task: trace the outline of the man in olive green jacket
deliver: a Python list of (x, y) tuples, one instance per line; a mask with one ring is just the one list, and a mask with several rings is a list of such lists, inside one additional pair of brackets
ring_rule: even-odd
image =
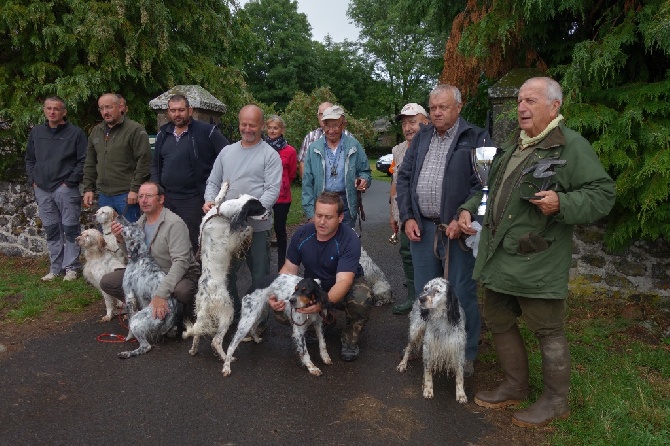
[[(494, 159), (489, 177), (490, 192), (473, 276), (485, 287), (484, 317), (492, 332), (497, 355), (505, 374), (505, 381), (495, 390), (477, 392), (474, 403), (484, 407), (497, 408), (516, 405), (528, 397), (528, 365), (525, 347), (517, 326), (517, 317), (523, 317), (528, 327), (538, 339), (542, 355), (544, 389), (540, 398), (528, 408), (514, 413), (512, 423), (524, 427), (542, 426), (554, 419), (566, 419), (569, 415), (568, 396), (570, 376), (570, 356), (564, 329), (569, 273), (572, 257), (573, 225), (591, 223), (607, 215), (615, 203), (615, 187), (587, 140), (564, 125), (559, 111), (562, 101), (561, 85), (549, 78), (533, 78), (523, 83), (518, 96), (518, 118), (520, 129), (512, 143), (499, 150)], [(477, 193), (459, 211), (459, 225), (464, 232), (474, 234), (471, 221), (482, 195)]]
[(99, 108), (103, 121), (93, 128), (88, 139), (87, 155), (84, 167), (84, 177), (83, 181), (84, 195), (83, 200), (84, 206), (89, 207), (93, 204), (94, 192), (98, 191), (98, 205), (111, 207), (131, 222), (137, 221), (140, 215), (137, 194), (140, 185), (150, 177), (151, 151), (147, 133), (142, 125), (125, 117), (122, 111), (119, 97), (114, 94), (103, 94), (98, 101)]

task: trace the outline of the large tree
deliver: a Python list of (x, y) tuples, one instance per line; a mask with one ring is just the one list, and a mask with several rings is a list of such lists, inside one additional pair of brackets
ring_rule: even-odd
[(230, 66), (230, 61), (241, 60), (231, 35), (237, 31), (237, 24), (230, 13), (228, 0), (200, 0), (185, 2), (134, 0), (90, 1), (86, 0), (20, 1), (4, 1), (0, 21), (0, 112), (0, 119), (9, 123), (9, 127), (1, 130), (2, 145), (23, 148), (31, 125), (42, 120), (41, 105), (44, 98), (56, 94), (67, 100), (69, 119), (87, 129), (100, 118), (96, 101), (99, 95), (106, 92), (123, 93), (129, 100), (131, 117), (151, 129), (155, 128), (155, 115), (147, 106), (149, 100), (176, 84), (199, 84), (229, 104), (239, 103), (244, 86), (240, 70)]
[(424, 18), (408, 15), (404, 6), (396, 0), (351, 0), (347, 14), (361, 30), (360, 34), (363, 39), (362, 49), (375, 63), (375, 71), (377, 78), (387, 83), (390, 91), (388, 114), (397, 114), (406, 102), (425, 103), (427, 94), (430, 88), (435, 85), (442, 66), (442, 57), (444, 37), (443, 31), (425, 26)]
[(248, 42), (248, 53), (244, 65), (244, 69), (250, 91), (257, 100), (267, 104), (275, 103), (277, 108), (282, 111), (297, 91), (311, 91), (316, 85), (318, 68), (315, 58), (314, 42), (312, 41), (311, 28), (305, 14), (298, 12), (296, 0), (252, 0), (239, 12), (250, 25), (251, 36)]
[(616, 179), (617, 201), (609, 220), (607, 238), (611, 247), (623, 246), (637, 237), (655, 239), (660, 236), (670, 239), (670, 4), (667, 0), (585, 0), (537, 2), (526, 0), (500, 0), (489, 2), (470, 0), (467, 7), (455, 21), (446, 54), (442, 80), (475, 88), (482, 72), (497, 79), (512, 67), (534, 67), (543, 70), (560, 81), (564, 89), (565, 105), (563, 111), (569, 125), (581, 131), (592, 143), (610, 174)]

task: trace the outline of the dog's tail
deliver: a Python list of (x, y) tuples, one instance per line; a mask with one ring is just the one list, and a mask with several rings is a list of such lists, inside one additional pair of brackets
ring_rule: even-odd
[(449, 282), (447, 285), (447, 315), (448, 321), (453, 327), (459, 324), (461, 319), (460, 304), (455, 292), (453, 288)]

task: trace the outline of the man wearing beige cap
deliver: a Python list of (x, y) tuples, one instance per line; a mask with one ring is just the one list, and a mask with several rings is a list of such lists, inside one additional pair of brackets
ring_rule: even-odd
[(335, 105), (324, 110), (323, 121), (324, 135), (309, 146), (304, 159), (304, 171), (302, 183), (302, 204), (306, 217), (310, 220), (314, 218), (315, 200), (322, 191), (337, 192), (344, 202), (344, 223), (353, 228), (358, 214), (359, 205), (357, 191), (364, 191), (371, 185), (371, 172), (366, 154), (358, 141), (343, 132), (346, 125), (344, 110), (340, 105)]
[(405, 233), (400, 230), (396, 190), (397, 174), (399, 168), (405, 156), (407, 150), (415, 134), (420, 130), (420, 126), (429, 122), (427, 117), (428, 115), (423, 107), (416, 103), (408, 103), (402, 109), (400, 113), (396, 118), (396, 121), (401, 121), (402, 129), (405, 141), (395, 146), (392, 150), (394, 167), (390, 194), (390, 223), (394, 234), (397, 234), (400, 242), (400, 247), (399, 251), (403, 264), (403, 268), (405, 276), (405, 283), (407, 287), (407, 299), (403, 302), (396, 305), (392, 308), (393, 314), (402, 315), (410, 311), (415, 300), (414, 275), (409, 239)]

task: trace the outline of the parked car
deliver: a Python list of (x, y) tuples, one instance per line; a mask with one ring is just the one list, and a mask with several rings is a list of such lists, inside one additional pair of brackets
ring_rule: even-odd
[(389, 176), (393, 174), (389, 172), (389, 169), (393, 160), (393, 155), (391, 154), (386, 154), (379, 158), (376, 163), (376, 169), (381, 172), (385, 173)]

